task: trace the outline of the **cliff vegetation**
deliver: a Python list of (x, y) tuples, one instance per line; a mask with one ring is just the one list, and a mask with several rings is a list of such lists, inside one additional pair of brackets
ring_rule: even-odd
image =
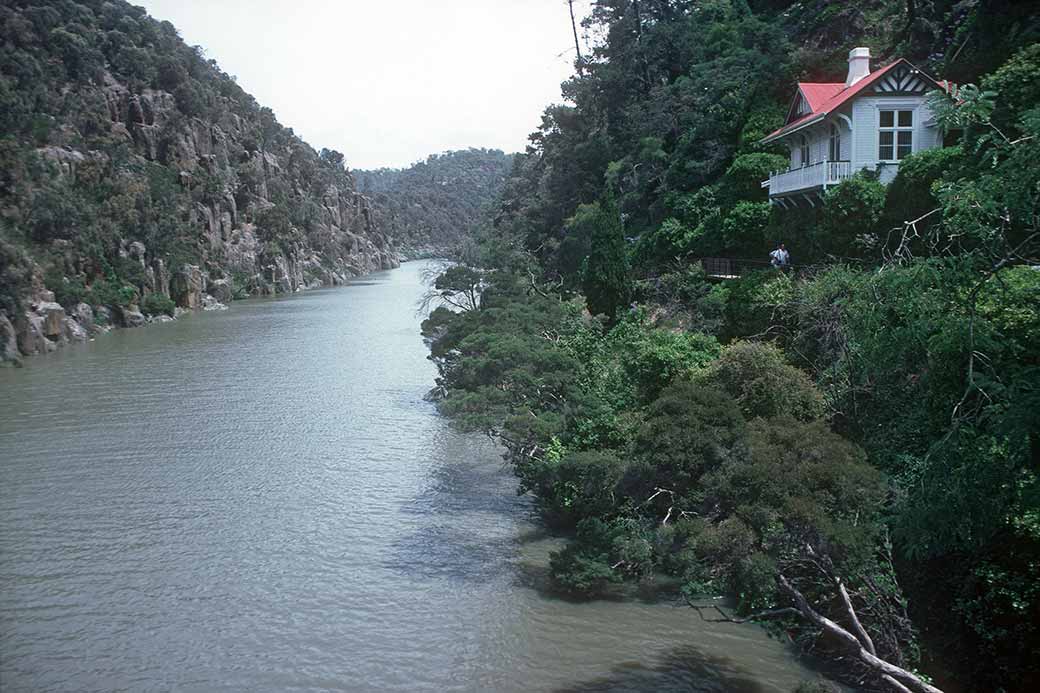
[(313, 149), (243, 90), (197, 47), (186, 46), (171, 23), (157, 20), (122, 0), (64, 0), (44, 3), (16, 0), (0, 5), (0, 343), (4, 361), (51, 350), (68, 340), (81, 340), (103, 323), (137, 326), (148, 316), (171, 316), (176, 308), (217, 307), (236, 297), (293, 292), (305, 288), (337, 284), (352, 276), (399, 264), (392, 234), (374, 220), (371, 202), (361, 194), (339, 151)]

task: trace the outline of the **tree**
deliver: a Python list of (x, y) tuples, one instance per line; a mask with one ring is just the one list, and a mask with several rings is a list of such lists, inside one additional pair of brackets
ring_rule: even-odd
[(590, 239), (590, 250), (582, 271), (582, 286), (590, 313), (606, 315), (610, 321), (616, 319), (618, 310), (628, 305), (631, 293), (626, 243), (622, 224), (616, 208), (611, 201), (580, 206), (574, 216), (567, 225), (578, 233), (586, 233)]
[(427, 310), (436, 303), (441, 303), (463, 312), (479, 309), (480, 293), (483, 283), (483, 275), (480, 271), (459, 263), (439, 272), (433, 280), (432, 288), (424, 296), (422, 302), (423, 309)]

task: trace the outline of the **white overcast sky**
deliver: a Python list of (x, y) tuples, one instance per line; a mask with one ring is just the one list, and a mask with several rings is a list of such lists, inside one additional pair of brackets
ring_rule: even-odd
[[(327, 147), (343, 151), (349, 168), (405, 167), (433, 153), (473, 146), (521, 152), (547, 104), (561, 101), (559, 84), (572, 73), (573, 43), (566, 0), (136, 0), (155, 18), (172, 22), (189, 45), (199, 45), (263, 105), (273, 108), (279, 120), (316, 148)], [(582, 0), (575, 5), (584, 12), (589, 0)]]

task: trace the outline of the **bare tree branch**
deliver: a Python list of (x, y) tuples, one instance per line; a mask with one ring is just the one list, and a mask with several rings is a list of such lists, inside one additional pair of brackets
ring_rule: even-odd
[(891, 679), (900, 686), (899, 690), (921, 693), (943, 693), (941, 690), (924, 681), (912, 672), (887, 662), (868, 650), (858, 638), (840, 625), (815, 611), (809, 604), (805, 596), (781, 573), (778, 577), (778, 583), (782, 590), (792, 598), (804, 618), (846, 644), (855, 651), (862, 662), (877, 673), (880, 678), (887, 681)]
[[(801, 612), (793, 607), (787, 607), (757, 612), (748, 616), (735, 618), (727, 614), (717, 605), (708, 606), (695, 604), (688, 596), (684, 595), (684, 599), (689, 606), (697, 611), (702, 620), (711, 623), (720, 623), (724, 622), (738, 624), (761, 621), (782, 616), (801, 616)], [(705, 609), (713, 610), (720, 614), (721, 618), (713, 619), (705, 617), (703, 613)]]

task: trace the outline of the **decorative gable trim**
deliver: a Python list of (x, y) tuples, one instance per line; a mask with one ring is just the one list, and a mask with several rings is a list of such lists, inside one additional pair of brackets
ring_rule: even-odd
[(875, 84), (873, 91), (875, 94), (888, 96), (897, 95), (920, 95), (932, 89), (942, 88), (940, 85), (905, 61), (904, 60)]

